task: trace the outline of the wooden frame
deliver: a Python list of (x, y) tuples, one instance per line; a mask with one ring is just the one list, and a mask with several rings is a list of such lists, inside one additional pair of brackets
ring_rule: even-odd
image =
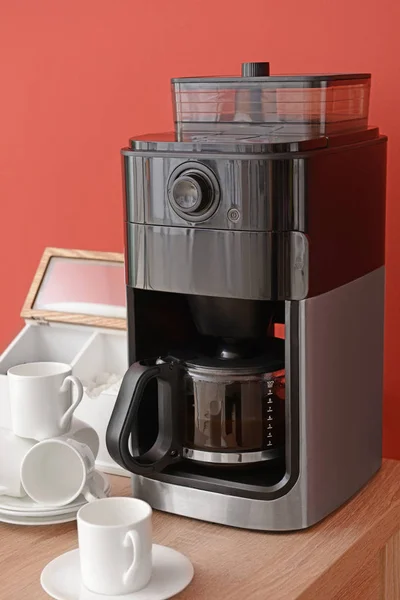
[(90, 251), (82, 250), (72, 250), (50, 247), (45, 249), (26, 298), (21, 314), (22, 318), (50, 322), (57, 322), (92, 326), (103, 328), (109, 328), (121, 330), (126, 330), (127, 326), (126, 319), (113, 317), (103, 317), (99, 316), (47, 311), (33, 308), (36, 298), (50, 262), (53, 257), (58, 257), (124, 263), (124, 255), (120, 253)]

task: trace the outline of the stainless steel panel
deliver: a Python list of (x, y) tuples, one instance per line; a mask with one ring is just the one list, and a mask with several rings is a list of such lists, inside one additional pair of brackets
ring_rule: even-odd
[(125, 262), (127, 284), (137, 288), (147, 289), (147, 284), (146, 268), (147, 266), (145, 258), (146, 255), (145, 238), (145, 227), (128, 223), (126, 223), (126, 235), (127, 245), (125, 252), (128, 254), (129, 260)]
[[(299, 405), (300, 429), (300, 476), (292, 489), (283, 497), (268, 501), (225, 495), (166, 483), (133, 475), (133, 494), (148, 501), (154, 508), (190, 517), (243, 528), (277, 531), (301, 529), (316, 523), (351, 497), (371, 478), (381, 465), (384, 297), (384, 267), (346, 285), (319, 296), (301, 301), (299, 337), (300, 351)], [(286, 341), (287, 356), (290, 350)]]
[[(133, 161), (127, 172), (132, 183), (126, 186), (127, 219), (134, 222), (199, 229), (242, 231), (306, 232), (310, 243), (309, 272), (309, 296), (315, 296), (345, 284), (381, 266), (384, 262), (385, 215), (386, 137), (381, 137), (362, 144), (351, 144), (342, 148), (330, 148), (309, 153), (305, 155), (252, 157), (204, 156), (200, 153), (186, 158), (177, 154), (140, 156), (132, 152), (128, 159)], [(199, 165), (204, 164), (214, 172), (222, 192), (217, 210), (207, 220), (194, 223), (187, 221), (172, 210), (166, 192), (170, 176), (174, 169), (193, 163)], [(363, 243), (355, 244), (354, 239), (355, 227), (359, 230)], [(369, 202), (361, 210), (359, 198), (369, 197)], [(305, 296), (301, 291), (287, 296), (299, 300)], [(284, 274), (278, 269), (279, 281)]]
[[(172, 226), (253, 231), (280, 231), (293, 230), (304, 231), (305, 164), (303, 159), (266, 159), (256, 158), (248, 159), (217, 157), (213, 159), (187, 159), (175, 156), (165, 157), (145, 157), (127, 153), (124, 157), (126, 212), (126, 218), (130, 222)], [(218, 180), (221, 191), (220, 203), (216, 211), (206, 221), (192, 222), (181, 217), (172, 209), (167, 193), (169, 177), (178, 166), (197, 163), (205, 165), (212, 170)], [(228, 216), (233, 209), (238, 212), (238, 218), (233, 220)]]
[(149, 194), (148, 159), (140, 156), (131, 155), (123, 157), (123, 179), (125, 202), (125, 221), (132, 222), (144, 223), (145, 219), (144, 214), (144, 208)]
[[(298, 232), (281, 233), (235, 231), (153, 226), (127, 223), (127, 243), (129, 279), (128, 285), (145, 289), (191, 294), (250, 299), (267, 299), (305, 298), (308, 288), (307, 278), (308, 274), (308, 243), (305, 235)], [(276, 271), (284, 274), (277, 282)]]
[(277, 458), (279, 455), (279, 450), (270, 450), (247, 452), (215, 452), (199, 450), (183, 447), (183, 454), (186, 460), (192, 460), (205, 463), (211, 463), (220, 465), (227, 464), (243, 464), (258, 463)]
[(335, 509), (365, 484), (381, 465), (382, 441), (383, 348), (384, 316), (384, 289), (385, 271), (384, 266), (363, 277), (320, 296), (301, 302), (301, 357), (302, 379), (301, 384), (304, 389), (304, 439), (307, 445), (303, 464), (307, 467), (308, 491), (308, 521), (314, 522)]
[[(289, 232), (285, 237), (288, 247), (280, 263), (285, 270), (279, 272), (287, 272), (287, 279), (285, 283), (285, 288), (281, 297), (294, 300), (301, 300), (307, 297), (309, 287), (308, 283), (309, 279), (309, 246), (307, 237), (303, 234), (298, 232)], [(282, 279), (279, 277), (278, 285), (281, 285)]]
[(188, 155), (201, 152), (202, 155), (213, 154), (252, 154), (250, 155), (302, 152), (330, 146), (345, 146), (377, 138), (379, 134), (379, 129), (375, 127), (353, 131), (329, 137), (324, 136), (311, 139), (306, 139), (302, 136), (294, 138), (282, 137), (279, 143), (275, 135), (273, 142), (267, 139), (265, 125), (258, 128), (252, 123), (248, 127), (241, 125), (240, 129), (242, 133), (234, 135), (231, 130), (227, 136), (227, 123), (212, 123), (212, 133), (208, 123), (195, 122), (190, 125), (192, 132), (185, 132), (184, 139), (177, 141), (179, 137), (176, 132), (167, 132), (148, 134), (130, 139), (130, 149), (123, 149), (123, 155), (133, 151), (143, 154), (162, 153)]
[(186, 487), (171, 484), (145, 478), (142, 476), (132, 475), (132, 488), (133, 496), (145, 500), (155, 509), (210, 522), (242, 528), (258, 530), (273, 531), (296, 530), (308, 527), (306, 515), (303, 511), (304, 493), (301, 489), (305, 482), (300, 482), (284, 497), (267, 502), (222, 494)]

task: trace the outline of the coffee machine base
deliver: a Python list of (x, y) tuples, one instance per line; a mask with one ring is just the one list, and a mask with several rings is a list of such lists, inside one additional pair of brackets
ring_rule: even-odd
[[(381, 268), (329, 292), (300, 302), (298, 308), (298, 349), (299, 381), (295, 388), (299, 390), (298, 456), (300, 465), (291, 487), (282, 495), (264, 500), (227, 493), (220, 493), (163, 480), (163, 473), (151, 477), (133, 474), (133, 495), (146, 501), (155, 509), (211, 522), (249, 529), (271, 531), (286, 531), (304, 529), (320, 521), (356, 494), (381, 467), (382, 432), (381, 397), (383, 374), (383, 325), (385, 269)], [(288, 475), (284, 474), (275, 489), (287, 482)], [(287, 363), (292, 345), (286, 340)]]
[[(308, 510), (304, 486), (300, 483), (293, 488), (287, 495), (272, 501), (263, 501), (214, 493), (203, 490), (190, 488), (154, 480), (142, 476), (132, 475), (132, 495), (149, 503), (154, 509), (182, 516), (213, 523), (251, 530), (283, 532), (305, 529), (322, 520), (332, 512), (331, 508), (327, 508), (324, 512), (318, 513)], [(361, 489), (379, 469), (382, 461), (377, 462), (367, 479), (360, 484)], [(360, 491), (356, 489), (344, 502)]]

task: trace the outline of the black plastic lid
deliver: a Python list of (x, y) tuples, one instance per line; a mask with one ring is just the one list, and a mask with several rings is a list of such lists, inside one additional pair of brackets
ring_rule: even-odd
[[(264, 76), (251, 77), (245, 78), (254, 81), (256, 80), (261, 81), (268, 81), (272, 83), (287, 82), (313, 82), (362, 80), (371, 79), (371, 73), (339, 73), (335, 74), (295, 74)], [(215, 83), (216, 81), (220, 81), (224, 83), (235, 83), (243, 81), (244, 77), (231, 76), (219, 77), (200, 77), (176, 78), (171, 79), (172, 84), (181, 83), (196, 83), (200, 82), (209, 83)]]
[(280, 358), (275, 354), (272, 353), (251, 358), (223, 359), (203, 356), (195, 359), (186, 360), (185, 365), (188, 369), (199, 372), (225, 376), (255, 375), (265, 373), (272, 373), (278, 371), (283, 370), (285, 366), (284, 357)]
[(242, 77), (266, 77), (270, 75), (270, 67), (269, 62), (250, 62), (246, 63), (242, 63), (241, 73)]
[(370, 79), (372, 74), (366, 73), (348, 73), (314, 74), (290, 74), (274, 75), (270, 76), (270, 62), (247, 62), (241, 64), (241, 77), (235, 76), (208, 76), (204, 77), (200, 76), (192, 77), (174, 78), (170, 79), (172, 84), (181, 83), (196, 83), (200, 82), (209, 83), (215, 83), (219, 81), (226, 83), (233, 83), (243, 81), (243, 79), (266, 81), (273, 83), (286, 82), (320, 82), (340, 80), (349, 80)]

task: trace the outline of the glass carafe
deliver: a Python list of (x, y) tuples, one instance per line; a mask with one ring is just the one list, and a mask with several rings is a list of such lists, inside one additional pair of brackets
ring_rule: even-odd
[(275, 458), (279, 455), (284, 444), (284, 406), (285, 384), (283, 370), (266, 372), (261, 365), (224, 366), (212, 367), (193, 363), (187, 365), (187, 372), (185, 376), (183, 415), (183, 456), (188, 459), (210, 463), (231, 465), (256, 463)]
[[(132, 365), (124, 377), (107, 433), (107, 442), (112, 451), (119, 452), (126, 467), (133, 472), (143, 474), (164, 470), (168, 466), (187, 460), (205, 464), (231, 468), (255, 465), (281, 457), (284, 451), (285, 411), (285, 397), (284, 361), (273, 356), (246, 359), (234, 358), (228, 359), (201, 357), (191, 361), (170, 357), (149, 361), (138, 362)], [(151, 447), (145, 450), (139, 446), (138, 430), (150, 424), (142, 422), (139, 409), (148, 392), (153, 393), (154, 387), (147, 388), (152, 380), (158, 383), (158, 411), (154, 413), (154, 425), (158, 425), (158, 433)]]

